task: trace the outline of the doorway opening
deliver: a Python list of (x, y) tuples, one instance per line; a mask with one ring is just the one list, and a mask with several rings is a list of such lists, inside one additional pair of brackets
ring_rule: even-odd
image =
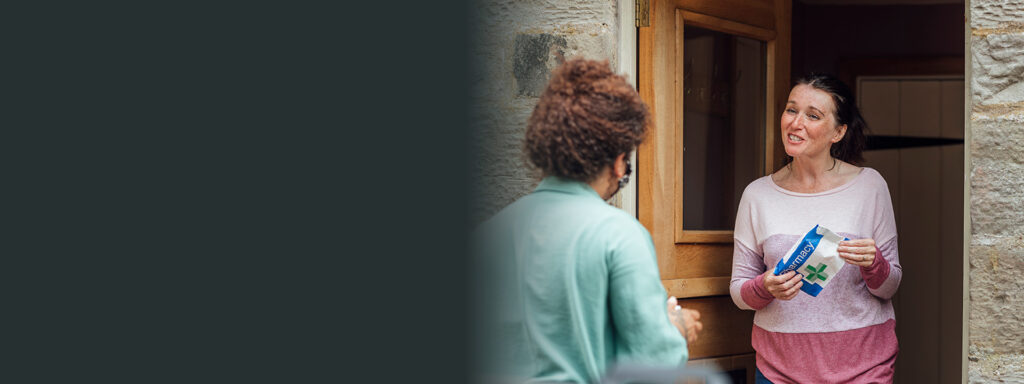
[(960, 336), (963, 328), (963, 214), (965, 103), (963, 22), (965, 9), (962, 1), (923, 0), (883, 6), (869, 0), (795, 0), (793, 8), (793, 39), (792, 66), (794, 78), (812, 72), (830, 72), (839, 75), (852, 89), (870, 130), (864, 165), (878, 170), (887, 181), (896, 216), (900, 261), (904, 271), (903, 280), (893, 300), (900, 351), (896, 363), (896, 382), (962, 383), (963, 341)]
[(735, 382), (752, 382), (754, 362), (750, 338), (753, 313), (737, 309), (728, 292), (736, 202), (746, 184), (779, 168), (785, 155), (779, 135), (779, 118), (792, 81), (814, 72), (834, 73), (850, 86), (869, 127), (865, 166), (876, 169), (887, 180), (896, 215), (900, 261), (905, 274), (893, 303), (900, 351), (896, 363), (896, 383), (924, 382), (959, 383), (965, 378), (963, 235), (964, 139), (965, 125), (964, 4), (962, 0), (720, 0), (714, 1), (650, 0), (650, 27), (638, 28), (638, 89), (654, 114), (654, 131), (638, 152), (638, 217), (652, 234), (666, 291), (702, 312), (706, 331), (691, 348), (692, 365), (712, 365), (728, 372)]

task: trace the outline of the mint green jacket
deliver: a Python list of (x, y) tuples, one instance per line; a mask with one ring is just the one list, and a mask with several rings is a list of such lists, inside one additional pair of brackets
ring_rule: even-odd
[(504, 366), (504, 376), (542, 381), (598, 382), (612, 363), (625, 362), (662, 366), (676, 366), (687, 361), (686, 341), (668, 319), (666, 306), (667, 296), (660, 280), (654, 248), (649, 233), (637, 220), (625, 212), (608, 204), (587, 184), (549, 176), (530, 194), (511, 204), (482, 226), (485, 239), (480, 245), (488, 272), (478, 278), (478, 283), (497, 290), (494, 295), (486, 298), (499, 325), (492, 329), (500, 336), (491, 346)]

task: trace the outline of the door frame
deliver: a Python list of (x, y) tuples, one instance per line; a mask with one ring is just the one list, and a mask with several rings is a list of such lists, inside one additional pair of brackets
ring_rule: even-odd
[[(635, 20), (636, 0), (617, 0), (618, 20), (620, 26), (618, 33), (616, 72), (625, 76), (631, 85), (637, 89), (637, 48), (638, 40)], [(624, 210), (634, 217), (637, 217), (637, 182), (632, 182), (627, 184), (617, 196), (613, 204)], [(636, 150), (629, 156), (632, 164), (637, 165)], [(640, 170), (638, 169), (634, 179), (639, 178)]]
[[(970, 175), (972, 150), (970, 145), (965, 145), (964, 153), (963, 226), (963, 264), (962, 321), (961, 382), (967, 384), (969, 336), (968, 332), (970, 307), (969, 294), (970, 285), (969, 270), (969, 263), (971, 232), (970, 212), (971, 192)], [(618, 40), (618, 73), (624, 73), (633, 86), (638, 86), (640, 81), (639, 66), (639, 51), (649, 52), (653, 47), (640, 45), (641, 29), (634, 22), (636, 0), (617, 0), (618, 4), (620, 26)], [(647, 202), (653, 199), (655, 181), (665, 176), (657, 173), (650, 167), (639, 167), (640, 164), (654, 161), (650, 155), (644, 156), (633, 153), (634, 164), (638, 165), (634, 182), (622, 193), (622, 202), (618, 205), (637, 218), (644, 217), (641, 221), (648, 229), (652, 229), (654, 208), (649, 202), (642, 215), (639, 203), (641, 193)], [(972, 140), (971, 120), (972, 102), (972, 94), (970, 85), (972, 80), (971, 7), (971, 0), (964, 0), (965, 22), (963, 26), (964, 42), (963, 70), (965, 85), (964, 110), (964, 141), (969, 144)], [(650, 72), (653, 68), (648, 67), (643, 69), (647, 74), (644, 80), (649, 83)], [(673, 254), (674, 250), (658, 249), (659, 254)], [(650, 100), (651, 93), (640, 92), (644, 100)], [(786, 34), (791, 31), (791, 22), (784, 25)], [(653, 119), (658, 119), (653, 104), (651, 110)], [(656, 145), (648, 143), (647, 146), (658, 148)], [(659, 268), (663, 270), (659, 257)], [(643, 33), (652, 34), (651, 30)]]
[(966, 384), (968, 380), (968, 362), (969, 336), (968, 332), (970, 308), (969, 283), (970, 267), (969, 263), (971, 234), (971, 219), (970, 210), (971, 206), (970, 181), (972, 148), (971, 148), (972, 136), (971, 132), (972, 98), (971, 86), (972, 80), (972, 61), (971, 0), (964, 0), (965, 13), (964, 32), (964, 39), (965, 43), (963, 68), (964, 74), (964, 100), (965, 104), (964, 123), (964, 157), (963, 224), (963, 283), (961, 300), (962, 308), (961, 353), (961, 383)]

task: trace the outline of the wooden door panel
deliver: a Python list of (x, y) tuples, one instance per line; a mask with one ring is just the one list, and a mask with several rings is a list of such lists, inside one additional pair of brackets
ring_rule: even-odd
[[(938, 383), (960, 383), (963, 377), (963, 337), (963, 310), (966, 300), (963, 296), (963, 216), (964, 144), (938, 146), (906, 147), (865, 152), (866, 165), (879, 171), (888, 184), (896, 216), (900, 260), (904, 271), (903, 279), (893, 302), (896, 315), (896, 334), (900, 344), (900, 354), (896, 362), (895, 383), (933, 382)], [(958, 79), (928, 79), (917, 76), (909, 78), (887, 78), (884, 82), (893, 93), (888, 99), (895, 99), (903, 116), (891, 129), (899, 134), (893, 136), (958, 138), (957, 130), (963, 131), (963, 112), (954, 109), (963, 109), (963, 81)], [(867, 85), (883, 81), (873, 79), (861, 79), (859, 94), (863, 104), (870, 98), (884, 97)], [(864, 107), (863, 111), (869, 124), (879, 121), (878, 114), (886, 114), (878, 108)]]
[(681, 244), (675, 247), (674, 257), (676, 261), (668, 274), (672, 278), (689, 278), (702, 277), (731, 276), (733, 244)]
[[(942, 383), (961, 383), (961, 361), (963, 357), (963, 339), (959, 336), (963, 330), (963, 302), (950, 298), (963, 298), (963, 208), (964, 144), (941, 146), (941, 227), (940, 231), (941, 235), (940, 295), (943, 299), (940, 303), (939, 319), (940, 325), (940, 376)], [(955, 84), (960, 87), (961, 95), (963, 84)], [(961, 122), (960, 130), (964, 129)]]
[(766, 29), (775, 29), (776, 21), (774, 15), (774, 1), (770, 0), (681, 0), (676, 2), (680, 8), (695, 12)]
[(899, 90), (899, 81), (893, 80), (862, 81), (859, 92), (861, 111), (873, 135), (898, 136), (900, 127)]
[(638, 219), (650, 231), (657, 255), (662, 282), (669, 294), (679, 297), (682, 306), (700, 311), (704, 328), (698, 340), (689, 346), (690, 359), (724, 358), (726, 362), (738, 356), (747, 356), (743, 364), (752, 368), (753, 358), (750, 337), (754, 312), (738, 309), (728, 294), (733, 248), (731, 231), (708, 227), (715, 230), (683, 230), (683, 168), (684, 108), (686, 72), (684, 27), (691, 26), (762, 42), (765, 77), (763, 107), (759, 108), (765, 119), (764, 143), (762, 154), (765, 174), (773, 171), (782, 151), (782, 143), (778, 136), (779, 117), (789, 91), (790, 26), (791, 0), (650, 0), (650, 26), (638, 28), (638, 90), (650, 109), (652, 120), (648, 137), (637, 152)]
[(723, 277), (702, 277), (681, 279), (661, 280), (668, 294), (679, 298), (690, 298), (711, 296), (728, 295), (730, 278), (728, 275)]
[(940, 81), (905, 81), (900, 81), (900, 136), (909, 137), (940, 137), (941, 132), (940, 117), (939, 111), (942, 107)]
[(715, 297), (699, 298), (680, 300), (682, 306), (700, 311), (703, 329), (697, 341), (688, 345), (690, 358), (695, 359), (749, 353), (753, 352), (750, 339), (753, 321), (754, 311), (740, 310), (727, 295)]
[(942, 292), (939, 277), (941, 261), (940, 238), (941, 202), (939, 194), (934, 192), (941, 190), (941, 153), (939, 147), (900, 148), (900, 202), (903, 219), (914, 225), (900, 225), (898, 230), (901, 266), (905, 272), (895, 300), (899, 302), (899, 312), (895, 314), (897, 321), (904, 323), (900, 330), (900, 356), (909, 356), (896, 361), (897, 381), (905, 383), (915, 382), (938, 383), (939, 379), (935, 364), (939, 361), (939, 323), (935, 320), (940, 318), (941, 298), (937, 293)]
[(964, 118), (965, 114), (964, 101), (964, 84), (963, 80), (953, 80), (951, 81), (943, 81), (941, 87), (941, 106), (940, 110), (941, 132), (941, 136), (945, 138), (951, 138), (964, 139)]

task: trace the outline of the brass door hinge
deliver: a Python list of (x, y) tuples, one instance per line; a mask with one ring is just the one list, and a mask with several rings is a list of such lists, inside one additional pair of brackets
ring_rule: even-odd
[(636, 27), (650, 27), (650, 0), (635, 0)]

